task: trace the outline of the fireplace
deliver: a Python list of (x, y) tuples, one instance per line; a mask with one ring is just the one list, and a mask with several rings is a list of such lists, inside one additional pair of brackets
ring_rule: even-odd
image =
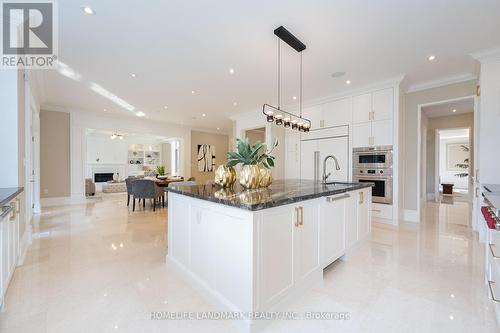
[(103, 173), (95, 173), (94, 176), (94, 182), (97, 183), (105, 182), (113, 180), (114, 173), (107, 173), (101, 172)]

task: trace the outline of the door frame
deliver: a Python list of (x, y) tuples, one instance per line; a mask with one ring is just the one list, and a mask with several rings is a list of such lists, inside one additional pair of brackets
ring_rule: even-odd
[[(421, 179), (421, 170), (422, 166), (421, 164), (422, 160), (421, 151), (422, 137), (421, 133), (422, 127), (422, 109), (429, 106), (443, 104), (470, 99), (474, 99), (473, 107), (474, 119), (476, 119), (477, 109), (477, 95), (469, 95), (466, 96), (455, 98), (419, 104), (417, 107), (417, 176), (417, 194), (416, 198), (417, 200), (417, 210), (416, 214), (417, 220), (417, 224), (420, 220), (421, 214)], [(474, 135), (476, 135), (478, 123), (474, 120)], [(477, 143), (478, 142), (474, 141), (474, 156), (477, 149)], [(474, 160), (474, 165), (476, 170), (478, 169), (477, 160)], [(470, 139), (470, 132), (469, 134), (469, 141)]]

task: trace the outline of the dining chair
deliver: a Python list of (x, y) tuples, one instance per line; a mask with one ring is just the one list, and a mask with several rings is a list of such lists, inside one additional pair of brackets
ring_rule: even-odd
[(135, 177), (130, 176), (125, 179), (125, 180), (127, 191), (127, 206), (129, 206), (130, 202), (130, 198), (132, 194), (132, 182), (138, 179)]
[[(153, 208), (153, 211), (155, 211), (156, 204), (156, 200), (161, 198), (164, 192), (163, 189), (155, 184), (155, 181), (143, 179), (137, 179), (132, 182), (133, 207), (133, 211), (135, 211), (135, 199), (143, 199), (143, 208), (145, 208), (145, 200), (150, 199), (151, 204)], [(163, 202), (163, 206), (165, 205), (164, 200), (160, 200)]]

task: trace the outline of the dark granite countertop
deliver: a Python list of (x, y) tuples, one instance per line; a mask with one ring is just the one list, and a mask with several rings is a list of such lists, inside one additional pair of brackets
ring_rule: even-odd
[(23, 191), (25, 189), (22, 187), (15, 187), (11, 188), (0, 188), (0, 206), (3, 206), (13, 199)]
[(251, 211), (255, 211), (321, 197), (334, 195), (373, 186), (371, 183), (337, 183), (325, 185), (309, 180), (288, 179), (286, 180), (277, 180), (272, 183), (270, 187), (258, 189), (246, 189), (236, 183), (232, 189), (224, 189), (215, 184), (187, 186), (172, 186), (166, 190), (176, 193), (221, 204), (235, 207)]

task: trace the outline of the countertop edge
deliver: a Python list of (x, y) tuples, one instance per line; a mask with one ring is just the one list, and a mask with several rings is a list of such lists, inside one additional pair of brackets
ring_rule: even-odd
[(295, 197), (267, 203), (257, 204), (243, 204), (229, 200), (222, 199), (211, 197), (202, 196), (173, 188), (166, 189), (166, 191), (198, 199), (245, 210), (253, 212), (276, 207), (283, 206), (288, 204), (330, 196), (354, 191), (374, 186), (370, 183), (360, 183), (358, 184), (353, 184), (351, 188), (334, 189), (320, 193), (316, 193)]
[(12, 189), (14, 191), (4, 198), (1, 198), (0, 196), (0, 206), (3, 206), (10, 201), (16, 197), (21, 193), (24, 191), (24, 187), (19, 187), (15, 188), (4, 188), (1, 190), (8, 190)]

